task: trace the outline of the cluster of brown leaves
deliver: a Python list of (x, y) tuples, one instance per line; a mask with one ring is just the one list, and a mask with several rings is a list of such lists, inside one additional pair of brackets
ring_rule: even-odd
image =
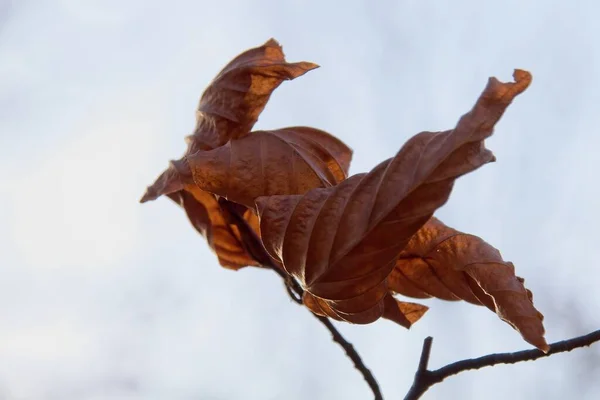
[[(287, 63), (279, 43), (271, 39), (263, 45), (240, 54), (221, 71), (202, 95), (198, 108), (196, 131), (187, 138), (188, 148), (181, 160), (172, 161), (169, 167), (144, 194), (142, 202), (166, 195), (183, 207), (195, 229), (204, 236), (224, 267), (234, 269), (265, 264), (265, 257), (298, 281), (304, 290), (304, 303), (313, 313), (352, 323), (368, 324), (384, 316), (408, 328), (426, 312), (427, 306), (396, 300), (394, 293), (415, 298), (435, 297), (446, 300), (463, 300), (488, 307), (520, 333), (526, 341), (547, 352), (541, 314), (534, 308), (531, 294), (515, 274), (513, 265), (503, 260), (498, 251), (480, 238), (454, 230), (433, 217), (434, 212), (447, 201), (456, 179), (495, 159), (484, 143), (512, 100), (526, 89), (532, 80), (527, 71), (515, 70), (514, 82), (503, 83), (492, 77), (473, 108), (461, 118), (454, 129), (441, 132), (422, 132), (411, 138), (394, 157), (383, 162), (369, 172), (347, 177), (352, 151), (342, 142), (324, 131), (307, 127), (292, 127), (269, 131), (251, 131), (272, 92), (285, 80), (291, 80), (318, 66), (309, 62)], [(254, 249), (232, 218), (236, 213), (262, 242), (263, 249)]]

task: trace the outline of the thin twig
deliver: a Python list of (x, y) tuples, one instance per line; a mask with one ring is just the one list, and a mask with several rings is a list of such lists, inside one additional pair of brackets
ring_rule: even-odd
[(444, 379), (468, 370), (473, 370), (500, 364), (512, 364), (527, 361), (531, 361), (563, 352), (568, 352), (578, 348), (589, 346), (596, 342), (600, 341), (600, 329), (588, 334), (570, 339), (561, 341), (551, 344), (548, 353), (544, 353), (537, 349), (525, 350), (512, 353), (502, 353), (492, 354), (477, 358), (463, 360), (452, 363), (433, 371), (427, 370), (427, 362), (431, 349), (431, 344), (432, 338), (429, 337), (425, 340), (417, 372), (411, 388), (405, 397), (405, 400), (414, 400), (418, 399), (432, 386), (443, 381)]
[[(284, 271), (273, 261), (264, 248), (260, 239), (244, 219), (243, 216), (239, 215), (234, 208), (229, 206), (227, 200), (221, 199), (219, 202), (225, 216), (233, 223), (237, 226), (243, 239), (242, 244), (247, 252), (255, 259), (262, 263), (264, 267), (270, 268), (278, 274), (284, 281), (288, 294), (293, 301), (301, 305), (303, 304), (302, 298), (304, 293), (303, 289), (295, 279)], [(355, 368), (360, 372), (372, 391), (375, 400), (384, 400), (378, 384), (374, 376), (364, 363), (353, 345), (345, 339), (328, 318), (311, 313), (316, 318), (328, 329), (332, 336), (333, 341), (339, 344), (353, 363)]]
[(371, 389), (374, 395), (375, 400), (384, 400), (378, 384), (374, 376), (364, 363), (358, 353), (354, 348), (354, 346), (343, 337), (328, 318), (313, 314), (330, 332), (334, 341), (340, 345), (345, 350), (346, 354), (352, 361), (356, 369), (360, 372)]
[(428, 369), (428, 365), (432, 347), (433, 337), (428, 337), (424, 340), (418, 367), (411, 387), (404, 400), (408, 400), (417, 399), (421, 397), (429, 387), (433, 385), (430, 375), (432, 373)]
[(422, 372), (427, 370), (431, 351), (433, 339), (432, 337), (427, 337), (424, 341), (424, 342), (421, 355), (417, 372)]

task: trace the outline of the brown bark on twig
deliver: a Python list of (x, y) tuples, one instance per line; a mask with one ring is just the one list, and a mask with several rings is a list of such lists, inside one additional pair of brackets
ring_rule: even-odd
[(436, 370), (428, 370), (428, 364), (433, 338), (429, 337), (425, 339), (418, 368), (412, 385), (404, 400), (414, 400), (418, 399), (432, 386), (451, 376), (458, 374), (464, 371), (478, 369), (499, 364), (512, 364), (525, 361), (532, 361), (541, 358), (550, 356), (557, 353), (568, 352), (577, 348), (586, 347), (591, 345), (596, 342), (600, 341), (600, 329), (588, 334), (574, 338), (557, 342), (550, 345), (550, 350), (546, 353), (536, 349), (527, 350), (510, 353), (502, 353), (492, 354), (477, 358), (458, 361), (447, 365)]

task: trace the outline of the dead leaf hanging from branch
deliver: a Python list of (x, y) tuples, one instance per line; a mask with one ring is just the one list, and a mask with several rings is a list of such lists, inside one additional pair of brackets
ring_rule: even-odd
[(408, 244), (402, 251), (388, 280), (390, 290), (407, 296), (420, 298), (433, 297), (451, 301), (456, 300), (465, 300), (474, 304), (485, 305), (521, 333), (525, 340), (544, 351), (548, 350), (544, 337), (543, 316), (533, 306), (531, 292), (523, 286), (523, 280), (516, 276), (512, 263), (503, 260), (499, 251), (477, 236), (465, 234), (448, 227), (433, 216), (410, 240)]
[(261, 46), (248, 50), (239, 55), (226, 65), (210, 84), (201, 97), (197, 110), (197, 125), (195, 131), (188, 139), (190, 147), (187, 154), (191, 154), (199, 150), (209, 150), (223, 145), (232, 139), (238, 139), (247, 135), (251, 130), (274, 90), (285, 80), (292, 80), (319, 66), (313, 63), (307, 62), (287, 63), (282, 48), (277, 41), (271, 39)]
[(197, 108), (195, 132), (186, 138), (188, 147), (183, 157), (173, 162), (148, 188), (141, 201), (145, 202), (166, 195), (183, 208), (193, 226), (207, 241), (222, 266), (236, 270), (245, 266), (270, 267), (282, 277), (292, 299), (310, 309), (332, 334), (334, 340), (341, 345), (369, 385), (376, 399), (383, 399), (375, 379), (351, 344), (345, 340), (328, 318), (360, 324), (370, 323), (382, 317), (408, 328), (422, 317), (428, 308), (420, 304), (401, 301), (393, 296), (398, 294), (415, 298), (437, 298), (450, 301), (462, 300), (489, 308), (521, 334), (525, 340), (540, 349), (507, 354), (494, 354), (476, 359), (461, 361), (433, 371), (427, 369), (432, 338), (426, 339), (414, 383), (406, 398), (417, 399), (431, 386), (456, 373), (485, 366), (535, 359), (600, 341), (599, 331), (548, 346), (544, 338), (543, 316), (534, 308), (532, 293), (523, 286), (524, 280), (516, 276), (513, 264), (503, 260), (499, 251), (478, 237), (463, 233), (446, 226), (432, 215), (448, 200), (456, 179), (495, 159), (484, 143), (510, 103), (530, 85), (531, 74), (515, 69), (514, 82), (503, 83), (492, 77), (472, 109), (462, 117), (454, 129), (442, 132), (423, 132), (410, 139), (394, 157), (383, 162), (369, 172), (347, 178), (352, 154), (350, 148), (333, 136), (316, 128), (296, 127), (250, 132), (274, 90), (285, 80), (293, 80), (318, 66), (309, 62), (288, 63), (279, 44), (272, 39), (260, 46), (243, 52), (224, 67), (203, 93)]
[(224, 267), (235, 269), (248, 265), (260, 266), (259, 249), (250, 248), (238, 224), (240, 217), (269, 253), (269, 263), (280, 266), (304, 288), (303, 302), (313, 313), (352, 323), (367, 324), (383, 316), (408, 328), (426, 312), (427, 306), (395, 300), (394, 293), (419, 298), (436, 297), (447, 300), (462, 300), (485, 305), (523, 334), (524, 338), (541, 349), (546, 349), (541, 314), (532, 306), (531, 295), (515, 275), (512, 264), (504, 262), (497, 251), (478, 238), (452, 230), (431, 217), (448, 199), (455, 179), (495, 159), (483, 144), (513, 99), (527, 88), (531, 81), (530, 73), (515, 70), (515, 82), (503, 83), (492, 77), (472, 109), (462, 117), (454, 129), (442, 132), (423, 132), (410, 139), (394, 157), (381, 163), (370, 172), (347, 178), (352, 152), (343, 142), (325, 132), (310, 127), (295, 127), (249, 133), (274, 89), (284, 80), (298, 77), (317, 65), (305, 62), (288, 64), (278, 43), (271, 39), (260, 47), (246, 51), (229, 63), (210, 84), (200, 100), (196, 130), (188, 139), (189, 145), (184, 157), (175, 162), (149, 187), (142, 202), (167, 195), (183, 207), (196, 230), (204, 236)]
[[(380, 164), (369, 173), (355, 175), (334, 187), (314, 189), (303, 195), (281, 195), (257, 198), (257, 208), (261, 222), (261, 235), (265, 247), (272, 257), (279, 259), (287, 272), (296, 278), (310, 295), (305, 295), (305, 302), (311, 309), (334, 318), (354, 323), (371, 323), (382, 316), (389, 300), (388, 277), (395, 267), (397, 258), (413, 236), (448, 199), (455, 179), (493, 160), (493, 154), (483, 145), (483, 140), (491, 135), (495, 124), (515, 97), (526, 89), (532, 78), (526, 71), (516, 70), (514, 83), (502, 83), (492, 78), (471, 111), (461, 118), (454, 130), (442, 132), (422, 132), (407, 142), (395, 157)], [(536, 340), (542, 349), (546, 343)]]
[[(228, 143), (230, 139), (239, 139), (248, 135), (274, 90), (285, 80), (291, 80), (317, 67), (317, 65), (309, 62), (290, 63), (286, 62), (281, 46), (272, 38), (262, 46), (245, 51), (228, 63), (212, 82), (201, 97), (196, 114), (197, 122), (194, 133), (186, 138), (188, 145), (186, 156), (212, 150)], [(194, 185), (185, 185), (180, 172), (173, 165), (158, 177), (154, 184), (148, 188), (140, 202), (147, 202), (165, 194), (184, 209), (193, 227), (206, 238), (211, 248), (217, 254), (220, 264), (226, 268), (237, 269), (247, 266), (258, 266), (259, 262), (249, 254), (235, 227), (228, 223), (219, 204), (217, 196), (206, 192)], [(346, 175), (351, 157), (351, 151), (337, 139), (319, 130), (316, 134), (306, 133), (305, 141), (315, 140), (312, 136), (320, 136), (322, 141), (332, 145)], [(256, 218), (248, 214), (247, 218), (251, 219)]]

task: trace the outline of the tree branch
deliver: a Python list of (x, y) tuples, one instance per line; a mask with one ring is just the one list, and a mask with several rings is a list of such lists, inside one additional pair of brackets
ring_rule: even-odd
[(433, 339), (429, 337), (425, 339), (418, 368), (412, 385), (404, 400), (414, 400), (418, 399), (432, 386), (443, 381), (444, 379), (468, 370), (473, 370), (500, 364), (512, 364), (525, 361), (532, 361), (541, 358), (548, 357), (554, 354), (564, 352), (568, 352), (577, 348), (586, 347), (591, 345), (596, 342), (600, 341), (600, 329), (585, 335), (551, 344), (548, 353), (544, 353), (537, 349), (525, 350), (512, 353), (502, 353), (492, 354), (477, 358), (463, 360), (452, 363), (433, 371), (427, 369), (427, 367)]
[[(245, 249), (254, 259), (258, 260), (264, 267), (269, 268), (276, 272), (283, 279), (288, 294), (293, 301), (303, 306), (302, 298), (304, 291), (300, 284), (291, 276), (284, 271), (273, 261), (264, 248), (260, 239), (242, 216), (224, 199), (220, 199), (219, 202), (224, 214), (231, 222), (237, 226), (243, 239), (241, 242)], [(373, 374), (366, 366), (352, 344), (346, 340), (329, 319), (325, 317), (319, 316), (311, 312), (312, 315), (316, 318), (328, 329), (332, 336), (333, 341), (339, 344), (353, 363), (355, 368), (360, 372), (372, 391), (375, 400), (384, 400), (378, 384)]]
[(363, 377), (369, 386), (374, 395), (374, 400), (384, 400), (378, 384), (373, 374), (366, 366), (358, 353), (354, 348), (354, 346), (343, 337), (328, 318), (313, 314), (330, 332), (334, 341), (340, 345), (345, 350), (346, 354), (352, 361), (355, 367), (363, 376)]
[[(462, 372), (500, 364), (512, 364), (524, 361), (531, 361), (558, 353), (570, 351), (577, 348), (588, 346), (600, 340), (600, 329), (589, 334), (551, 344), (547, 354), (537, 349), (526, 350), (513, 353), (504, 353), (492, 354), (473, 359), (468, 359), (455, 362), (433, 371), (428, 369), (428, 365), (432, 347), (433, 337), (427, 337), (424, 341), (418, 367), (411, 388), (403, 400), (415, 400), (420, 398), (429, 388), (451, 376)], [(262, 245), (261, 240), (234, 206), (225, 199), (220, 199), (219, 202), (224, 214), (230, 223), (237, 226), (242, 237), (241, 243), (247, 252), (264, 267), (274, 270), (283, 280), (287, 291), (291, 299), (298, 304), (303, 305), (302, 299), (304, 291), (300, 284), (283, 270), (277, 264), (268, 254)], [(340, 345), (352, 361), (356, 369), (360, 372), (372, 391), (376, 400), (382, 400), (383, 396), (376, 380), (371, 372), (366, 366), (352, 344), (345, 339), (328, 318), (312, 314), (330, 331), (334, 341)]]

